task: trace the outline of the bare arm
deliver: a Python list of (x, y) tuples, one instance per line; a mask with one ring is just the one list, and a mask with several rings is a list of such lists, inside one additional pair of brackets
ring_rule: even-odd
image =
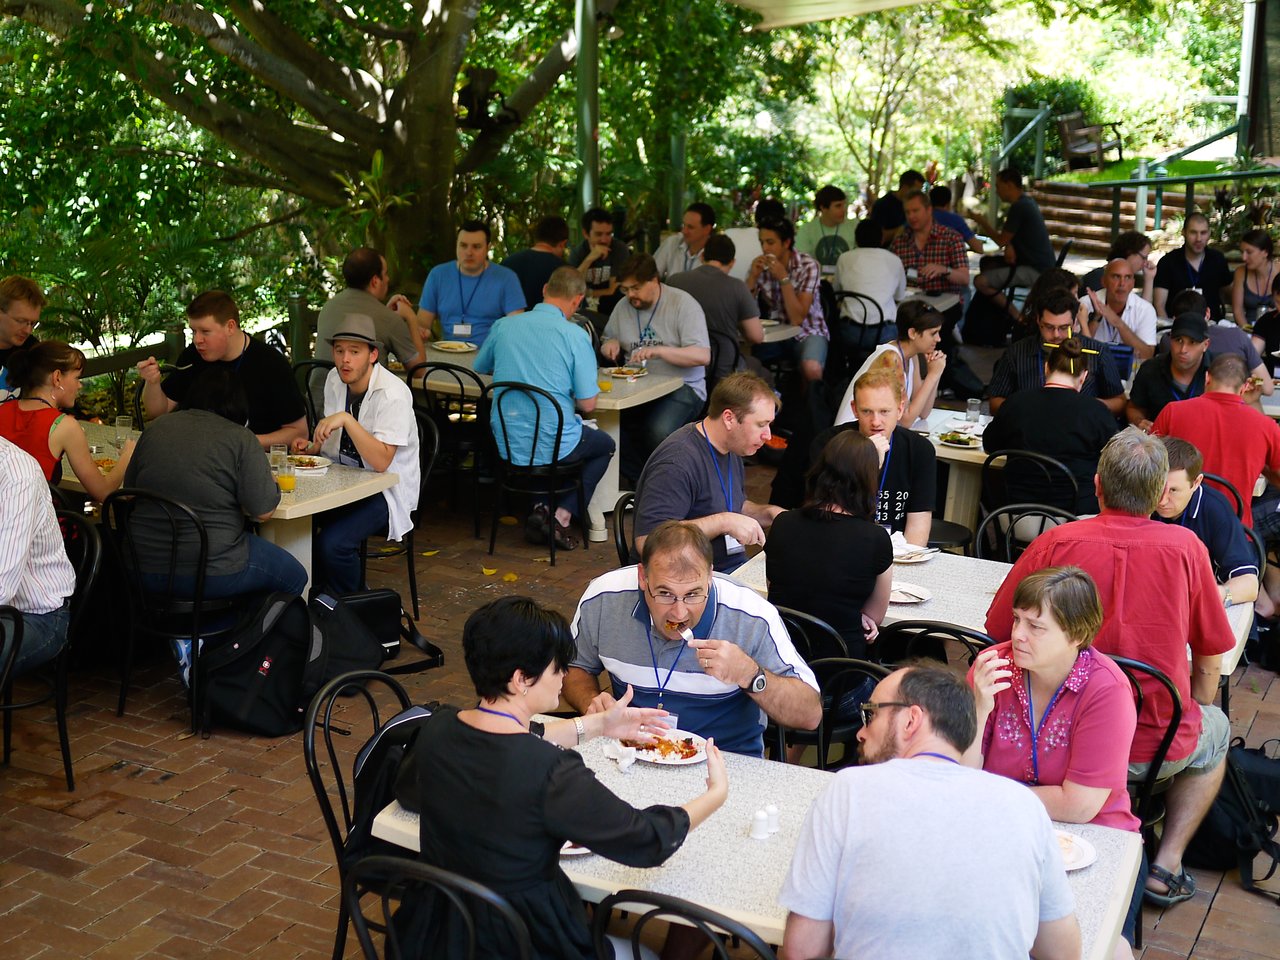
[(1145, 432), (1150, 432), (1153, 424), (1142, 409), (1137, 406), (1130, 400), (1126, 404), (1125, 414), (1130, 424), (1138, 427)]
[(907, 513), (904, 536), (908, 543), (920, 546), (926, 546), (929, 540), (932, 522), (932, 514), (925, 511)]
[(988, 400), (991, 415), (994, 416), (1003, 404), (1006, 398), (1001, 396), (991, 396)]
[(800, 325), (808, 314), (813, 301), (814, 294), (808, 292), (801, 294), (796, 291), (793, 282), (780, 285), (788, 321), (793, 325)]
[(259, 442), (263, 449), (269, 449), (271, 445), (283, 443), (290, 447), (295, 439), (305, 439), (307, 435), (307, 425), (305, 416), (269, 433), (256, 435)]
[(800, 729), (816, 729), (822, 718), (822, 706), (818, 691), (797, 677), (783, 677), (765, 670), (766, 681), (764, 690), (758, 693), (750, 692), (747, 688), (762, 668), (746, 651), (732, 641), (715, 639), (699, 640), (689, 641), (689, 646), (694, 648), (705, 673), (726, 684), (736, 686), (744, 690), (768, 716), (780, 725)]
[(162, 379), (158, 363), (154, 357), (150, 357), (138, 363), (137, 368), (140, 378), (145, 382), (141, 399), (147, 419), (155, 419), (175, 409), (178, 404), (165, 395), (161, 385)]
[(888, 609), (892, 583), (893, 572), (891, 567), (878, 575), (872, 592), (864, 604), (861, 612), (872, 619), (878, 624), (882, 623)]
[(778, 960), (810, 960), (815, 957), (831, 956), (834, 948), (834, 922), (816, 920), (791, 912), (787, 916), (783, 943)]
[[(922, 418), (927, 418), (933, 409), (940, 383), (946, 364), (946, 355), (939, 350), (928, 355), (927, 362), (928, 373), (917, 384), (903, 419), (904, 424), (909, 426)], [(914, 376), (916, 371), (908, 371), (906, 376)], [(922, 356), (919, 362), (924, 363), (926, 358)]]
[(1167, 313), (1166, 309), (1169, 292), (1166, 288), (1155, 287), (1153, 304), (1158, 317), (1163, 318), (1167, 318)]
[(1124, 393), (1119, 393), (1115, 397), (1105, 398), (1097, 398), (1103, 404), (1113, 416), (1118, 416), (1126, 412), (1128, 401)]
[(418, 329), (422, 342), (438, 339), (442, 336), (442, 331), (439, 327), (439, 318), (437, 314), (424, 308), (419, 308), (417, 312)]
[(384, 472), (388, 470), (398, 446), (380, 441), (346, 411), (341, 411), (324, 418), (317, 424), (315, 432), (315, 446), (321, 446), (336, 429), (344, 429), (351, 440), (365, 465), (373, 471)]
[(757, 316), (741, 320), (739, 324), (742, 340), (748, 344), (758, 344), (764, 342), (764, 330), (761, 318)]
[(575, 709), (585, 715), (591, 706), (592, 702), (601, 692), (599, 678), (578, 667), (570, 666), (564, 677), (562, 692), (565, 700)]
[(1259, 590), (1259, 580), (1257, 574), (1244, 574), (1232, 578), (1221, 585), (1224, 601), (1229, 590), (1233, 604), (1252, 603), (1257, 599)]
[(100, 501), (121, 486), (127, 466), (137, 443), (132, 440), (126, 441), (115, 466), (105, 477), (100, 473), (90, 453), (84, 431), (72, 417), (66, 416), (59, 423), (50, 437), (50, 452), (56, 456), (66, 455), (77, 478), (89, 496), (96, 501)]
[(1241, 325), (1245, 324), (1244, 292), (1247, 275), (1247, 267), (1242, 265), (1234, 271), (1232, 282), (1231, 295), (1232, 316), (1236, 323)]
[(754, 520), (763, 528), (771, 525), (773, 521), (785, 509), (779, 506), (768, 504), (757, 504), (749, 500), (744, 500), (741, 513)]
[(1077, 823), (1088, 823), (1098, 814), (1111, 792), (1106, 788), (1089, 787), (1067, 780), (1060, 786), (1041, 785), (1031, 787), (1045, 807), (1051, 819), (1062, 822)]
[(1081, 936), (1079, 926), (1074, 913), (1053, 921), (1044, 921), (1039, 924), (1036, 938), (1032, 946), (1030, 956), (1036, 960), (1078, 960), (1081, 956)]
[(598, 397), (595, 396), (583, 399), (575, 399), (575, 406), (580, 412), (587, 413), (591, 413), (595, 411), (597, 404)]
[(680, 347), (661, 345), (640, 347), (633, 351), (630, 360), (635, 361), (654, 359), (660, 359), (675, 366), (684, 367), (707, 366), (710, 362), (710, 347), (694, 346)]
[(1192, 659), (1191, 692), (1194, 699), (1202, 705), (1210, 705), (1216, 697), (1221, 678), (1221, 655), (1202, 656), (1193, 654)]
[[(754, 518), (743, 513), (723, 512), (685, 521), (696, 526), (710, 539), (728, 534), (744, 545), (764, 544), (764, 534), (760, 522)], [(642, 552), (647, 535), (636, 537), (635, 548), (637, 552)]]

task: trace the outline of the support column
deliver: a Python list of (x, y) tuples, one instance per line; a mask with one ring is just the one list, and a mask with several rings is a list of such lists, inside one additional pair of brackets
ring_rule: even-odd
[(599, 39), (596, 0), (575, 0), (575, 31), (578, 43), (576, 62), (576, 81), (577, 155), (580, 163), (578, 183), (578, 194), (582, 212), (599, 205)]
[(683, 131), (672, 134), (670, 142), (670, 159), (668, 209), (668, 228), (677, 232), (681, 227), (685, 205), (686, 169), (686, 157), (687, 135)]

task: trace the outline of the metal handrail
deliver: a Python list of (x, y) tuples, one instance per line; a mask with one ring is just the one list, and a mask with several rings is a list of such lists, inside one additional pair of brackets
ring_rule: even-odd
[[(1036, 136), (1036, 155), (1034, 171), (1035, 180), (1043, 176), (1044, 155), (1045, 123), (1053, 111), (1053, 105), (1041, 101), (1034, 112), (1027, 108), (1008, 107), (1005, 112), (1007, 126), (1008, 117), (1030, 116), (1028, 123), (999, 152), (992, 155), (990, 161), (991, 182), (994, 186), (995, 176), (1004, 166), (1008, 158), (1017, 147), (1034, 132)], [(988, 195), (988, 218), (994, 223), (999, 213), (999, 198), (993, 186)]]
[[(1195, 211), (1195, 189), (1198, 184), (1236, 182), (1247, 180), (1268, 179), (1280, 177), (1280, 167), (1263, 167), (1250, 170), (1208, 174), (1196, 174), (1173, 177), (1150, 176), (1124, 180), (1096, 181), (1087, 186), (1112, 189), (1112, 210), (1111, 237), (1113, 244), (1120, 233), (1120, 206), (1122, 189), (1133, 187), (1138, 188), (1154, 185), (1156, 192), (1156, 216), (1154, 228), (1158, 230), (1162, 226), (1163, 192), (1166, 186), (1186, 185), (1184, 212), (1188, 214)], [(1139, 222), (1136, 227), (1141, 231), (1145, 230), (1145, 202), (1135, 211)]]

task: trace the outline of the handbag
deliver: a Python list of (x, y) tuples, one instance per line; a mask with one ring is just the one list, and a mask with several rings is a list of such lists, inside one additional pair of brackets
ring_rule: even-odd
[[(442, 666), (444, 662), (443, 651), (419, 633), (413, 621), (404, 610), (400, 595), (392, 589), (374, 589), (343, 595), (338, 601), (367, 627), (381, 645), (384, 652), (384, 663), (380, 670), (386, 673), (400, 675), (419, 672)], [(392, 666), (385, 662), (399, 657), (403, 641), (423, 656), (414, 660)]]

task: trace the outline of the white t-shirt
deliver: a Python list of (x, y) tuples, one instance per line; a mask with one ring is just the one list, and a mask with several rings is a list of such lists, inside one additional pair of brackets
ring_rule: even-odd
[(987, 960), (1028, 956), (1040, 923), (1063, 918), (1074, 911), (1074, 902), (1051, 825), (1043, 804), (1024, 785), (990, 773), (939, 760), (912, 758), (841, 770), (809, 810), (778, 902), (786, 909), (810, 919), (834, 922), (835, 956), (900, 960), (945, 956), (946, 960)]
[(735, 262), (728, 275), (745, 282), (748, 276), (751, 265), (755, 258), (761, 255), (762, 251), (759, 241), (757, 227), (739, 227), (725, 230), (724, 234), (732, 240), (735, 246)]
[[(1142, 298), (1136, 291), (1131, 291), (1120, 318), (1135, 334), (1144, 343), (1153, 346), (1157, 344), (1156, 313), (1154, 307)], [(1123, 344), (1122, 338), (1106, 319), (1102, 317), (1092, 337), (1102, 343)], [(1092, 311), (1092, 303), (1087, 293), (1079, 301)]]
[(702, 252), (690, 253), (681, 233), (673, 233), (661, 242), (654, 255), (661, 279), (702, 266)]
[[(858, 248), (842, 254), (836, 262), (834, 288), (838, 291), (854, 291), (869, 297), (879, 305), (885, 322), (894, 322), (896, 318), (897, 302), (906, 295), (906, 278), (902, 260), (887, 250), (876, 248)], [(876, 324), (879, 320), (874, 311), (855, 298), (842, 299), (842, 314), (857, 324)]]

